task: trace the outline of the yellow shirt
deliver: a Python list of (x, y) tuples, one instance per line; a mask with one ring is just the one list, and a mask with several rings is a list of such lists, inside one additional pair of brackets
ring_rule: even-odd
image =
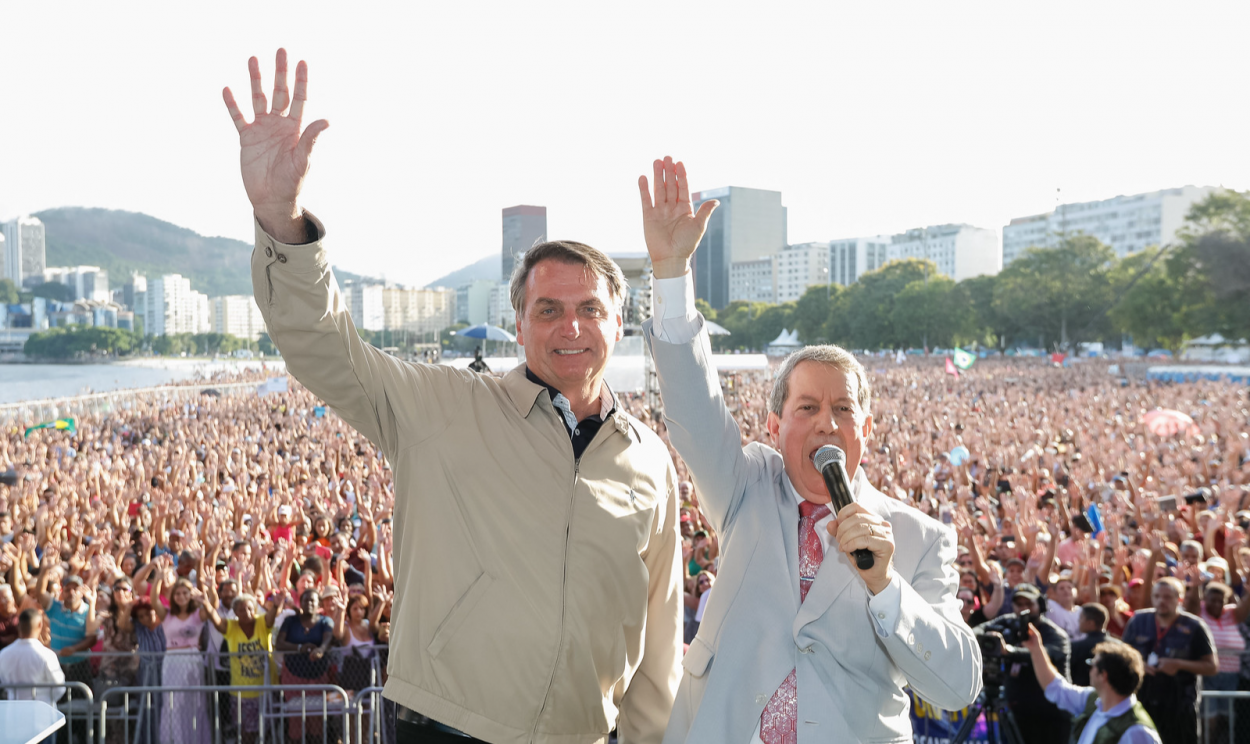
[[(238, 620), (229, 620), (225, 638), (230, 656), (231, 686), (264, 685), (265, 678), (266, 659), (272, 669), (272, 654), (271, 634), (264, 615), (257, 615), (252, 637), (247, 636), (242, 629)], [(260, 694), (244, 692), (241, 697), (254, 698)]]

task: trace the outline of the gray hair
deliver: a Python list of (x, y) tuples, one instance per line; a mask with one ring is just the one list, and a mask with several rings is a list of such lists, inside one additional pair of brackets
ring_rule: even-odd
[(254, 612), (258, 607), (257, 599), (250, 594), (242, 593), (235, 597), (231, 605), (231, 610), (241, 602), (245, 602), (250, 604)]
[(857, 383), (857, 404), (860, 414), (870, 413), (871, 401), (871, 388), (865, 369), (850, 352), (836, 345), (816, 345), (805, 347), (789, 355), (782, 364), (777, 374), (768, 403), (769, 411), (780, 417), (789, 392), (789, 379), (793, 371), (798, 364), (805, 361), (812, 361), (832, 367), (855, 379)]
[(614, 301), (618, 312), (622, 307), (627, 283), (619, 266), (603, 252), (588, 245), (573, 241), (552, 241), (536, 245), (524, 254), (523, 259), (517, 263), (510, 280), (510, 302), (519, 319), (524, 313), (526, 282), (533, 267), (544, 260), (551, 259), (570, 264), (579, 264), (587, 268), (594, 277), (606, 279), (610, 295)]

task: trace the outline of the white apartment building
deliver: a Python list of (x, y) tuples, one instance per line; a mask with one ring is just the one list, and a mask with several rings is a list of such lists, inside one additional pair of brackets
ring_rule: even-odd
[(215, 296), (209, 300), (211, 317), (210, 322), (212, 332), (227, 334), (243, 339), (256, 341), (265, 330), (265, 324), (259, 308), (251, 295)]
[(829, 266), (828, 266), (831, 283), (847, 286), (856, 282), (864, 274), (881, 268), (889, 259), (889, 247), (892, 241), (890, 236), (873, 236), (869, 237), (849, 238), (830, 241)]
[(928, 259), (936, 264), (938, 273), (958, 282), (976, 276), (997, 274), (1001, 269), (1002, 255), (998, 235), (995, 231), (963, 224), (949, 224), (915, 229), (893, 236), (888, 253), (889, 260), (913, 258)]
[(1002, 230), (1002, 261), (1004, 268), (1030, 247), (1055, 247), (1065, 235), (1082, 234), (1093, 236), (1114, 249), (1117, 255), (1122, 257), (1150, 246), (1162, 246), (1174, 242), (1176, 233), (1193, 204), (1220, 190), (1215, 187), (1187, 186), (1128, 196), (1117, 196), (1107, 200), (1059, 205), (1053, 212), (1014, 219)]
[(760, 259), (730, 263), (730, 273), (729, 302), (738, 301), (775, 303), (777, 299), (776, 272), (777, 256), (767, 256)]
[(828, 283), (830, 242), (811, 242), (786, 246), (775, 255), (775, 271), (776, 303), (784, 303), (798, 300), (810, 286), (822, 286)]
[(22, 216), (9, 221), (3, 225), (3, 252), (0, 252), (0, 277), (9, 278), (18, 288), (41, 281), (46, 265), (45, 225), (37, 218), (32, 216)]
[(74, 300), (85, 300), (99, 302), (108, 302), (112, 300), (107, 271), (95, 266), (80, 265), (72, 267), (47, 267), (42, 271), (43, 282), (55, 282), (68, 286), (73, 290)]
[(509, 284), (501, 282), (490, 289), (487, 312), (487, 323), (502, 328), (506, 328), (516, 323), (516, 314), (511, 303)]
[(452, 325), (455, 307), (455, 291), (442, 288), (422, 289), (408, 289), (396, 287), (385, 287), (382, 292), (383, 316), (384, 328), (388, 330), (404, 330), (417, 334), (436, 333)]
[(384, 286), (380, 284), (366, 284), (351, 282), (342, 287), (343, 300), (356, 327), (373, 332), (385, 330)]
[(488, 322), (492, 291), (500, 283), (487, 279), (481, 279), (462, 285), (456, 289), (456, 316), (454, 320), (458, 323), (465, 323), (469, 325), (477, 325)]
[(178, 274), (168, 274), (148, 281), (147, 291), (143, 294), (145, 334), (157, 336), (179, 333), (201, 333), (210, 331), (211, 323), (207, 296), (190, 288), (189, 280)]

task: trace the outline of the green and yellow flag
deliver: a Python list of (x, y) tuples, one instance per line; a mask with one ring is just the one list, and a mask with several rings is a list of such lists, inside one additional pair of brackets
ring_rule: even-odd
[(26, 429), (24, 434), (24, 438), (29, 436), (32, 431), (39, 429), (54, 429), (67, 431), (72, 434), (76, 432), (75, 420), (71, 418), (66, 418), (40, 424)]
[(954, 350), (953, 360), (955, 365), (962, 370), (966, 370), (972, 367), (977, 358), (971, 353), (956, 347)]

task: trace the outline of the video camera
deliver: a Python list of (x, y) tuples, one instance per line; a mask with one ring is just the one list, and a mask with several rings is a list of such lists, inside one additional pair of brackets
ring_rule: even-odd
[[(986, 690), (997, 690), (1004, 680), (1004, 658), (998, 636), (1000, 635), (1006, 644), (1012, 646), (1022, 646), (1028, 637), (1028, 626), (1039, 627), (1042, 615), (1027, 610), (1017, 614), (994, 631), (976, 635), (982, 653), (983, 661), (983, 685)], [(1031, 664), (1031, 658), (1012, 659), (1012, 663)]]

